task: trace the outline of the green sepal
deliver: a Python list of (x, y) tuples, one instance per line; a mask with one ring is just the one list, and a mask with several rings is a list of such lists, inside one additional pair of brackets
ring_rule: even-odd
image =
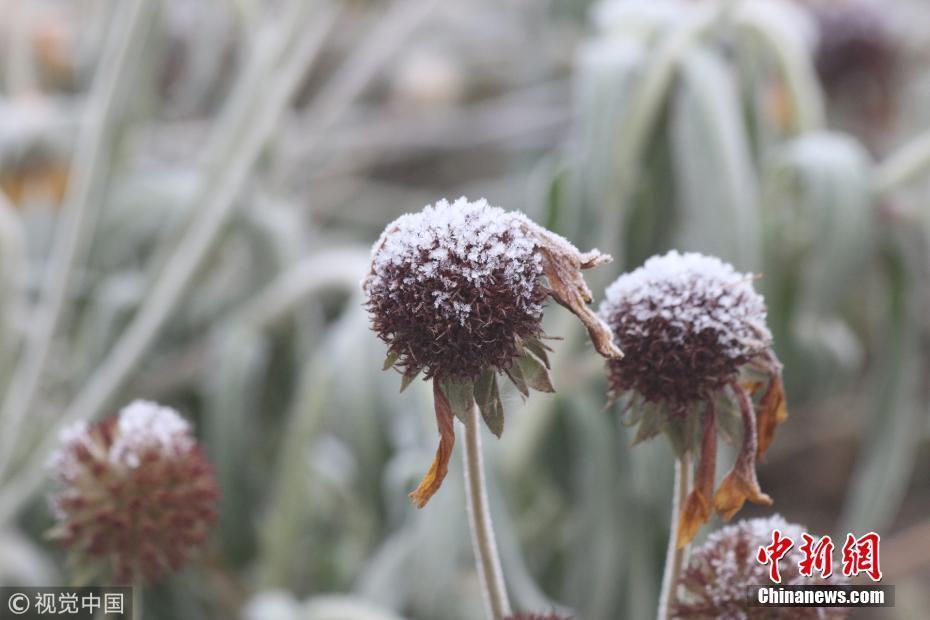
[(420, 371), (418, 369), (411, 372), (404, 373), (402, 376), (400, 391), (402, 394), (418, 375)]
[(499, 392), (496, 374), (490, 370), (484, 370), (475, 385), (474, 396), (484, 421), (494, 435), (500, 437), (504, 428), (504, 412)]
[(537, 338), (532, 338), (524, 341), (525, 348), (532, 352), (544, 365), (547, 369), (551, 369), (548, 354), (552, 349), (544, 344)]
[(523, 379), (528, 387), (544, 393), (554, 393), (555, 389), (552, 385), (546, 366), (530, 352), (526, 351), (523, 356), (517, 359), (516, 364), (520, 368)]
[(740, 446), (742, 442), (744, 427), (739, 405), (734, 395), (729, 387), (725, 387), (718, 392), (715, 399), (716, 417), (717, 426), (725, 441), (731, 445), (736, 446)]
[(475, 405), (475, 400), (474, 395), (475, 389), (474, 384), (471, 380), (461, 381), (457, 381), (450, 379), (445, 379), (440, 382), (440, 388), (448, 401), (450, 408), (455, 416), (464, 424), (468, 423), (467, 421), (472, 409)]
[(519, 364), (517, 363), (504, 371), (521, 394), (525, 397), (529, 397), (529, 389), (521, 368)]
[(384, 361), (382, 369), (385, 371), (393, 367), (399, 358), (399, 352), (390, 349)]
[(653, 403), (647, 403), (641, 408), (643, 409), (642, 418), (631, 446), (634, 446), (650, 439), (661, 433), (665, 418), (664, 411)]

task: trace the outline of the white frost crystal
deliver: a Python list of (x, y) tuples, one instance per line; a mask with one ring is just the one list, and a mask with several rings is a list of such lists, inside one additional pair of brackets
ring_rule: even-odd
[[(395, 289), (405, 284), (437, 279), (437, 274), (444, 274), (439, 280), (445, 287), (433, 292), (434, 304), (446, 317), (464, 322), (472, 310), (469, 304), (455, 301), (457, 275), (479, 288), (495, 274), (503, 273), (507, 285), (526, 301), (533, 298), (537, 278), (542, 275), (541, 259), (535, 252), (537, 242), (524, 231), (533, 225), (524, 215), (492, 206), (484, 199), (471, 202), (463, 197), (450, 204), (446, 199), (426, 207), (421, 212), (403, 215), (388, 226), (372, 250), (372, 275), (362, 284), (366, 292), (385, 284), (384, 273), (387, 268), (409, 268), (410, 273), (402, 283), (392, 281), (388, 284)], [(528, 314), (537, 317), (542, 316), (541, 304), (529, 302), (525, 309)]]

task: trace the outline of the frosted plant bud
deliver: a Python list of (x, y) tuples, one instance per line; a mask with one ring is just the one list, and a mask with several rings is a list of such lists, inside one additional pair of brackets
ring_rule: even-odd
[(68, 547), (76, 564), (101, 571), (110, 570), (113, 582), (124, 584), (155, 581), (167, 572), (179, 570), (186, 562), (190, 551), (203, 544), (217, 518), (218, 491), (213, 470), (191, 433), (191, 426), (175, 410), (150, 402), (136, 401), (115, 415), (96, 424), (77, 423), (62, 430), (60, 446), (51, 458), (52, 476), (57, 486), (50, 497), (50, 504), (58, 522), (50, 535)]
[[(779, 515), (742, 521), (712, 533), (704, 544), (691, 550), (690, 559), (679, 580), (679, 595), (671, 617), (682, 620), (714, 620), (722, 618), (737, 620), (756, 618), (814, 620), (840, 620), (848, 616), (849, 612), (846, 608), (750, 607), (747, 595), (749, 588), (770, 583), (769, 567), (756, 560), (757, 549), (772, 544), (772, 532), (776, 529), (799, 545), (806, 528), (788, 522)], [(782, 585), (844, 585), (849, 581), (835, 570), (828, 579), (818, 575), (807, 577), (800, 574), (797, 562), (786, 557), (779, 563)]]
[(606, 325), (587, 306), (592, 297), (579, 272), (611, 260), (595, 250), (584, 254), (563, 238), (537, 225), (521, 213), (507, 212), (482, 200), (471, 202), (462, 197), (451, 204), (443, 200), (416, 213), (405, 215), (389, 224), (373, 248), (371, 270), (362, 283), (373, 329), (389, 348), (385, 368), (395, 367), (403, 374), (402, 389), (420, 373), (434, 381), (434, 398), (441, 442), (432, 468), (412, 497), (422, 507), (441, 484), (454, 441), (452, 416), (463, 418), (477, 404), (488, 427), (499, 437), (504, 421), (496, 375), (505, 374), (525, 397), (531, 389), (554, 392), (548, 373), (548, 348), (542, 341), (543, 302), (550, 296), (575, 314), (586, 327), (597, 351), (606, 357), (621, 356)]
[[(691, 450), (701, 455), (696, 471), (696, 487), (681, 510), (678, 545), (686, 545), (709, 516), (711, 506), (729, 520), (747, 500), (767, 505), (773, 501), (759, 489), (754, 465), (770, 445), (776, 426), (787, 418), (780, 366), (772, 350), (772, 336), (766, 325), (766, 309), (762, 297), (752, 288), (752, 277), (713, 257), (673, 251), (648, 259), (643, 266), (618, 278), (607, 290), (599, 314), (609, 325), (625, 357), (608, 361), (609, 398), (620, 403), (628, 425), (639, 425), (636, 441), (642, 441), (664, 432), (670, 439), (679, 458)], [(714, 494), (713, 490), (717, 428), (730, 440), (742, 445), (735, 466)]]

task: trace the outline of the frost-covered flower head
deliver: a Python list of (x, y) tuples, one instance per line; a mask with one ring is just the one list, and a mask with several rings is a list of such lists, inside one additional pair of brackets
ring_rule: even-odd
[[(682, 620), (745, 620), (753, 618), (814, 620), (819, 619), (839, 620), (848, 616), (848, 610), (841, 608), (801, 608), (797, 607), (771, 608), (750, 607), (746, 591), (751, 587), (770, 583), (769, 567), (757, 561), (756, 554), (760, 548), (771, 544), (773, 530), (778, 529), (783, 535), (799, 542), (806, 528), (788, 522), (778, 514), (772, 517), (746, 520), (723, 528), (711, 534), (703, 545), (692, 549), (690, 559), (679, 580), (679, 594), (671, 617)], [(780, 563), (781, 585), (841, 585), (848, 582), (841, 574), (834, 572), (829, 578), (800, 576), (797, 563), (786, 558)]]
[[(772, 500), (760, 491), (755, 472), (755, 462), (770, 445), (776, 426), (786, 418), (780, 365), (771, 350), (772, 336), (766, 325), (766, 309), (762, 297), (753, 289), (751, 276), (714, 257), (673, 251), (648, 259), (643, 266), (617, 279), (608, 289), (599, 313), (612, 329), (616, 342), (626, 354), (622, 359), (608, 360), (610, 399), (621, 403), (622, 412), (629, 415), (629, 424), (640, 424), (637, 442), (665, 431), (679, 456), (692, 450), (700, 452), (697, 487), (682, 510), (679, 544), (686, 544), (709, 515), (711, 505), (728, 519), (748, 500), (767, 505)], [(718, 423), (725, 437), (743, 445), (735, 466), (712, 498)]]
[(60, 446), (51, 459), (52, 476), (57, 484), (49, 501), (59, 523), (50, 534), (70, 549), (76, 562), (111, 572), (116, 583), (132, 583), (139, 580), (154, 581), (167, 571), (179, 569), (187, 560), (189, 552), (203, 543), (216, 519), (218, 491), (213, 470), (192, 435), (190, 425), (172, 409), (151, 402), (136, 401), (114, 416), (93, 425), (81, 421), (62, 430)]
[(752, 287), (752, 275), (736, 272), (732, 266), (716, 258), (694, 253), (672, 251), (665, 255), (649, 258), (642, 267), (621, 276), (608, 288), (599, 312), (611, 327), (626, 356), (610, 363), (610, 388), (617, 392), (634, 389), (644, 396), (647, 401), (666, 404), (673, 408), (683, 408), (703, 398), (734, 379), (741, 365), (768, 349), (771, 344), (771, 334), (765, 325), (766, 311), (763, 299)]
[(587, 306), (592, 297), (579, 272), (611, 260), (595, 250), (584, 254), (563, 238), (536, 225), (521, 213), (507, 212), (482, 200), (471, 202), (462, 197), (453, 203), (443, 200), (416, 213), (404, 215), (389, 224), (373, 248), (371, 270), (362, 283), (373, 329), (389, 347), (385, 368), (396, 367), (403, 375), (403, 387), (420, 373), (434, 381), (434, 397), (442, 442), (433, 468), (412, 497), (422, 507), (441, 483), (454, 438), (450, 416), (465, 414), (476, 401), (490, 429), (499, 436), (503, 428), (503, 413), (497, 386), (497, 374), (505, 374), (525, 396), (530, 388), (552, 392), (541, 324), (544, 300), (550, 296), (576, 314), (587, 328), (597, 350), (606, 357), (620, 356), (607, 327)]

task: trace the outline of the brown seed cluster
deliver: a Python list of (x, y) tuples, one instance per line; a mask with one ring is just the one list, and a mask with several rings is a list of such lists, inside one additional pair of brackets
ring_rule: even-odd
[(156, 581), (167, 572), (179, 570), (187, 561), (190, 551), (203, 544), (217, 518), (218, 490), (213, 469), (190, 433), (190, 426), (173, 410), (146, 402), (136, 402), (117, 415), (93, 425), (79, 424), (63, 432), (63, 444), (53, 459), (54, 476), (59, 486), (49, 500), (59, 522), (50, 535), (70, 549), (74, 562), (108, 573), (116, 584)]
[(599, 313), (612, 329), (616, 342), (626, 356), (608, 361), (610, 392), (614, 396), (628, 390), (635, 390), (649, 402), (666, 404), (674, 411), (684, 411), (687, 406), (703, 400), (736, 378), (739, 367), (771, 346), (771, 336), (765, 325), (765, 307), (761, 297), (751, 287), (751, 276), (739, 273), (718, 259), (691, 253), (682, 254), (672, 251), (664, 256), (651, 258), (641, 268), (622, 276), (609, 287)]
[(500, 371), (509, 368), (520, 354), (518, 342), (540, 336), (543, 303), (549, 291), (541, 281), (543, 271), (534, 240), (525, 233), (526, 217), (490, 206), (484, 201), (470, 203), (462, 199), (452, 204), (442, 201), (416, 214), (406, 215), (390, 224), (373, 250), (372, 271), (363, 283), (373, 328), (389, 348), (389, 355), (407, 376), (423, 371), (427, 378), (475, 380), (485, 368)]
[[(679, 582), (679, 597), (672, 614), (673, 618), (684, 620), (715, 620), (720, 618), (826, 620), (840, 620), (848, 616), (848, 610), (843, 608), (751, 607), (747, 595), (748, 588), (770, 582), (768, 566), (759, 563), (755, 557), (759, 548), (771, 544), (772, 531), (777, 529), (795, 541), (800, 541), (804, 528), (787, 522), (780, 515), (769, 518), (749, 520), (725, 527), (709, 536), (706, 543), (692, 550), (689, 562)], [(808, 578), (799, 574), (797, 561), (786, 557), (779, 564), (783, 585), (844, 585), (848, 580), (835, 572), (827, 580), (817, 576)]]

